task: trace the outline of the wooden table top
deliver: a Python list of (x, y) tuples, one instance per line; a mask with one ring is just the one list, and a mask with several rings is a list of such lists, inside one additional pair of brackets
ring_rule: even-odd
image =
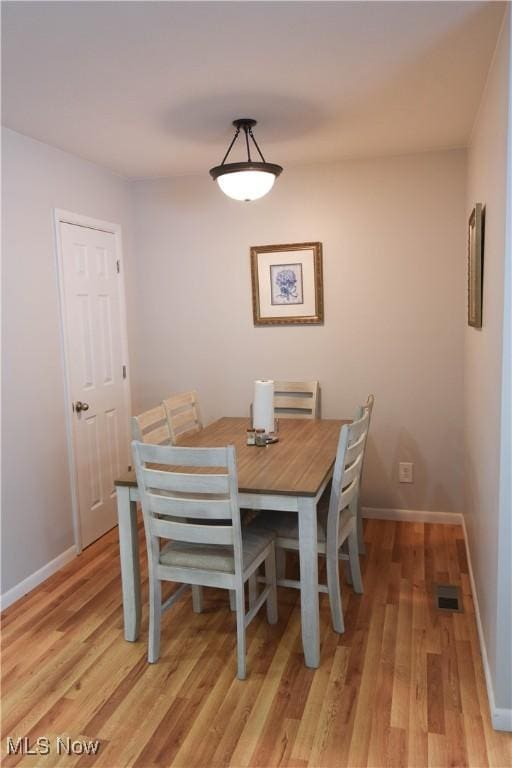
[[(333, 467), (341, 426), (351, 420), (311, 419), (279, 419), (279, 442), (264, 447), (246, 446), (246, 431), (249, 425), (248, 418), (223, 417), (193, 435), (180, 440), (179, 445), (198, 447), (202, 446), (211, 447), (233, 444), (236, 448), (239, 488), (240, 493), (265, 493), (291, 495), (315, 496)], [(115, 481), (116, 486), (136, 487), (135, 471), (130, 471)]]

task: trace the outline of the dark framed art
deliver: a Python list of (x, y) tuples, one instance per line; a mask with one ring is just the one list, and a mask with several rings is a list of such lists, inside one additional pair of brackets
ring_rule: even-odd
[(482, 328), (483, 268), (484, 229), (485, 219), (485, 208), (481, 203), (477, 203), (474, 208), (471, 214), (468, 225), (468, 324), (473, 327), (478, 328)]

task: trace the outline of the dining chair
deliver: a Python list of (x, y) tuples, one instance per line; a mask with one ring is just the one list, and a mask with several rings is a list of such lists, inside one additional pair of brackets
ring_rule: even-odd
[(137, 441), (159, 445), (170, 445), (172, 441), (167, 418), (166, 412), (162, 404), (131, 418), (132, 438)]
[[(364, 541), (364, 537), (360, 490), (362, 485), (366, 448), (366, 440), (365, 442), (362, 461), (360, 482), (358, 491), (357, 512), (357, 525), (358, 547), (359, 554), (366, 555), (366, 550)], [(368, 409), (368, 432), (370, 427), (371, 417), (375, 399), (373, 394), (369, 394), (366, 403), (359, 408), (356, 418), (360, 418), (363, 415), (364, 409)]]
[[(274, 417), (279, 418), (287, 418), (310, 419), (318, 418), (320, 414), (319, 380), (311, 381), (274, 381)], [(277, 572), (280, 577), (284, 576), (286, 565), (286, 552), (278, 549), (276, 553)], [(252, 423), (253, 406), (251, 402), (250, 411), (250, 418)], [(254, 587), (251, 579), (251, 594)]]
[(175, 445), (180, 437), (199, 432), (202, 428), (198, 397), (196, 391), (190, 391), (170, 396), (163, 401), (163, 405), (167, 417), (168, 427), (170, 432), (172, 445)]
[[(159, 659), (161, 615), (173, 605), (189, 584), (229, 589), (235, 591), (237, 635), (237, 675), (240, 680), (246, 678), (246, 628), (265, 602), (269, 624), (277, 623), (277, 608), (274, 533), (266, 529), (241, 528), (235, 450), (234, 446), (211, 448), (193, 448), (150, 445), (133, 440), (132, 447), (143, 514), (148, 556), (149, 600), (149, 629), (148, 662), (153, 663)], [(265, 565), (265, 586), (246, 614), (245, 609), (244, 584), (263, 562)], [(161, 599), (161, 581), (179, 582), (181, 586), (164, 604)]]
[[(172, 445), (172, 438), (167, 417), (163, 404), (159, 405), (137, 416), (133, 416), (131, 420), (132, 434), (133, 439), (147, 444), (164, 445)], [(203, 597), (202, 588), (196, 585), (192, 585), (192, 592), (193, 608), (195, 612), (201, 612), (203, 603)]]
[(318, 418), (319, 414), (319, 381), (274, 381), (274, 413), (276, 417), (283, 418), (302, 418), (307, 419)]
[[(364, 408), (361, 416), (350, 424), (343, 425), (339, 438), (329, 500), (321, 499), (318, 506), (317, 545), (318, 553), (326, 557), (327, 585), (319, 584), (319, 591), (328, 593), (333, 627), (336, 632), (343, 633), (344, 627), (339, 578), (339, 560), (348, 560), (354, 590), (358, 593), (364, 592), (359, 562), (357, 527), (357, 509), (359, 484), (370, 414), (368, 408)], [(259, 525), (273, 531), (276, 535), (276, 550), (299, 550), (299, 534), (298, 517), (295, 513), (271, 511), (262, 513), (258, 521)], [(277, 585), (287, 587), (300, 588), (300, 581), (288, 579), (278, 574)], [(348, 553), (339, 552), (345, 541), (348, 545)]]

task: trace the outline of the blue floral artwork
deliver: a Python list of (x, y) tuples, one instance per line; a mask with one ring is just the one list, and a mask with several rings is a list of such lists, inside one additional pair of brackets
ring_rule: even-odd
[(272, 305), (290, 305), (303, 304), (303, 293), (302, 264), (297, 263), (293, 264), (278, 264), (270, 266), (271, 296), (271, 301)]

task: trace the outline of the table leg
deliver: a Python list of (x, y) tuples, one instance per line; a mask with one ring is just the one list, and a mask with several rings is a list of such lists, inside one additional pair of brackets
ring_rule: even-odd
[(135, 641), (139, 638), (141, 618), (140, 573), (137, 520), (137, 504), (129, 498), (130, 487), (117, 486), (117, 506), (122, 588), (124, 624), (124, 638), (129, 641)]
[(314, 499), (298, 498), (299, 547), (300, 567), (302, 639), (306, 666), (317, 669), (320, 662), (319, 613), (317, 533), (317, 520), (316, 503)]

